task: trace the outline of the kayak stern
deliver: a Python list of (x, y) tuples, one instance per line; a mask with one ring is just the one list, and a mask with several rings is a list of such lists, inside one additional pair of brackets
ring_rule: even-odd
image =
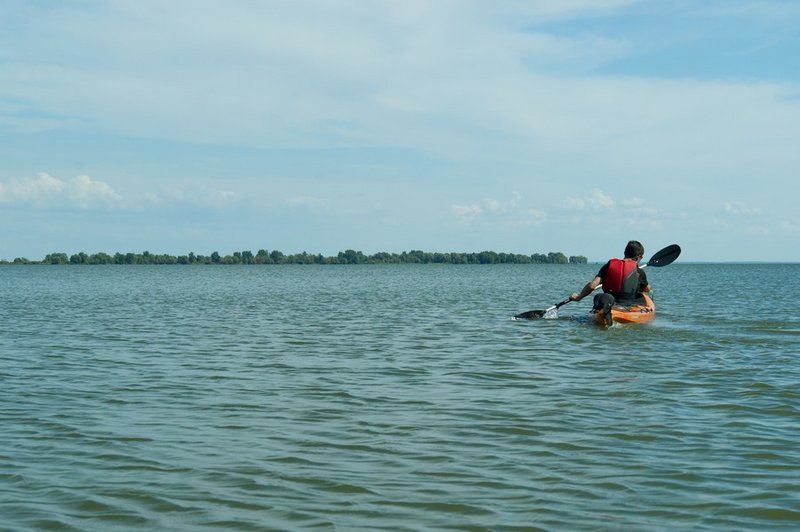
[[(624, 324), (639, 323), (643, 324), (652, 322), (656, 317), (655, 306), (651, 298), (646, 294), (643, 296), (646, 304), (642, 305), (637, 304), (630, 306), (614, 306), (611, 311), (613, 322)], [(606, 326), (604, 315), (600, 312), (592, 310), (590, 314), (591, 320), (600, 325)]]

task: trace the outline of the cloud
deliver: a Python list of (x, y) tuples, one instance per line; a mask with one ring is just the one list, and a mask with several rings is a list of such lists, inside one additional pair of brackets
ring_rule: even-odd
[(600, 190), (595, 188), (592, 191), (591, 195), (589, 199), (590, 204), (596, 209), (608, 209), (614, 207), (614, 202), (611, 197), (607, 195)]
[(454, 215), (457, 219), (463, 223), (468, 223), (472, 221), (483, 213), (483, 211), (480, 206), (474, 204), (468, 205), (458, 205), (454, 204), (450, 206), (450, 213)]
[[(614, 66), (637, 64), (647, 52), (604, 24), (606, 16), (629, 15), (633, 0), (487, 3), (483, 2), (392, 1), (375, 3), (325, 1), (233, 3), (199, 0), (188, 18), (182, 3), (129, 2), (87, 3), (63, 9), (23, 3), (25, 22), (0, 33), (0, 50), (8, 50), (0, 92), (0, 128), (10, 132), (55, 131), (108, 134), (123, 137), (258, 148), (357, 149), (393, 148), (449, 161), (535, 159), (540, 166), (555, 168), (553, 178), (592, 182), (575, 176), (614, 172), (623, 160), (628, 172), (669, 175), (712, 169), (746, 179), (756, 169), (776, 181), (793, 179), (788, 170), (800, 164), (796, 123), (800, 122), (800, 104), (796, 82), (757, 82), (742, 76), (720, 81), (639, 74), (633, 69), (616, 76)], [(599, 21), (594, 31), (564, 32), (548, 27), (549, 22), (569, 20), (579, 24), (587, 19)], [(602, 208), (597, 199), (572, 198), (565, 205), (568, 209)], [(485, 207), (489, 213), (505, 208), (500, 200)], [(66, 48), (64, 54), (54, 53), (54, 42)], [(55, 62), (63, 54), (71, 61)]]
[(243, 196), (240, 192), (215, 188), (206, 184), (192, 183), (179, 186), (170, 186), (161, 188), (157, 190), (146, 190), (137, 198), (127, 198), (126, 207), (133, 209), (162, 208), (170, 208), (178, 206), (202, 208), (207, 209), (220, 209), (242, 201)]
[(623, 206), (630, 208), (636, 208), (640, 207), (644, 205), (644, 199), (636, 197), (631, 197), (633, 198), (623, 199), (621, 202)]
[(283, 201), (283, 205), (292, 208), (301, 208), (308, 209), (319, 212), (328, 210), (330, 206), (330, 202), (324, 199), (312, 196), (296, 196), (287, 198)]
[[(464, 145), (485, 148), (485, 131), (498, 129), (506, 134), (506, 150), (552, 149), (582, 152), (587, 160), (612, 160), (622, 153), (648, 155), (654, 146), (687, 154), (695, 139), (717, 138), (720, 144), (745, 142), (753, 128), (748, 116), (740, 119), (730, 109), (768, 108), (759, 127), (774, 126), (768, 117), (785, 111), (797, 117), (797, 107), (784, 99), (785, 87), (747, 84), (677, 82), (629, 77), (563, 75), (570, 72), (585, 73), (587, 58), (596, 66), (632, 54), (630, 43), (583, 34), (567, 37), (547, 32), (547, 21), (612, 14), (636, 1), (511, 2), (509, 8), (481, 2), (382, 2), (365, 7), (362, 2), (232, 3), (201, 1), (187, 18), (183, 4), (109, 3), (98, 9), (73, 7), (61, 10), (28, 7), (26, 31), (0, 36), (0, 48), (26, 50), (23, 59), (5, 64), (0, 98), (17, 103), (6, 111), (7, 127), (75, 130), (90, 127), (120, 134), (206, 142), (234, 142), (257, 147), (402, 146), (454, 156), (464, 154)], [(724, 135), (699, 131), (690, 138), (673, 134), (682, 124), (676, 118), (692, 117)], [(75, 62), (55, 64), (49, 42), (70, 43)]]
[(625, 208), (625, 212), (637, 215), (654, 216), (658, 214), (658, 209), (652, 206), (648, 206), (642, 198), (634, 197), (630, 198), (624, 199), (619, 203)]
[(548, 216), (546, 212), (535, 208), (525, 208), (521, 207), (522, 195), (517, 192), (513, 192), (509, 200), (500, 200), (493, 198), (484, 199), (485, 208), (475, 203), (463, 205), (452, 204), (448, 212), (461, 223), (468, 224), (480, 218), (485, 225), (523, 226), (540, 225), (547, 221)]
[(534, 209), (530, 209), (527, 211), (528, 217), (526, 223), (534, 225), (540, 225), (546, 221), (548, 217), (546, 212), (540, 210)]
[(787, 233), (796, 235), (800, 235), (800, 221), (796, 220), (788, 220), (781, 222), (780, 226), (779, 226), (781, 230)]
[(733, 3), (735, 2), (712, 4), (707, 6), (703, 5), (699, 6), (699, 13), (709, 17), (717, 17), (715, 18), (736, 16), (745, 18), (751, 25), (755, 19), (760, 22), (765, 21), (785, 21), (800, 17), (800, 5), (790, 2), (783, 2), (762, 1), (756, 2)]
[(12, 205), (30, 205), (38, 207), (76, 207), (82, 209), (109, 207), (120, 205), (122, 197), (103, 181), (93, 180), (88, 176), (80, 175), (69, 181), (65, 181), (42, 172), (37, 178), (12, 179), (7, 183), (0, 183), (0, 203)]
[(579, 211), (588, 208), (595, 210), (604, 210), (612, 208), (614, 205), (614, 200), (598, 188), (594, 188), (588, 196), (584, 197), (567, 197), (562, 203), (565, 209), (570, 210), (577, 210)]
[(82, 175), (76, 177), (68, 187), (70, 199), (78, 206), (85, 209), (98, 202), (109, 204), (117, 202), (122, 199), (107, 183), (100, 181), (94, 181), (88, 176)]
[(495, 214), (503, 214), (514, 210), (518, 206), (521, 196), (518, 192), (513, 192), (510, 200), (503, 201), (492, 198), (488, 198), (485, 203), (488, 211)]
[(762, 210), (757, 207), (752, 207), (747, 205), (743, 202), (739, 201), (735, 201), (731, 202), (726, 202), (724, 205), (724, 212), (734, 215), (751, 216), (761, 215)]
[(574, 210), (578, 211), (584, 209), (586, 205), (586, 201), (581, 198), (577, 197), (570, 197), (572, 196), (566, 198), (562, 203), (563, 207), (568, 210)]
[(35, 178), (12, 179), (5, 183), (0, 182), (0, 204), (32, 206), (38, 208), (76, 208), (82, 210), (106, 209), (135, 210), (170, 207), (183, 205), (205, 208), (222, 208), (241, 201), (243, 195), (238, 192), (193, 184), (185, 186), (173, 186), (155, 190), (143, 190), (137, 195), (123, 196), (117, 192), (106, 182), (94, 179), (86, 175), (79, 175), (70, 180), (64, 180), (46, 173), (41, 173)]
[(570, 212), (564, 220), (573, 225), (579, 225), (587, 223), (601, 223), (607, 216), (611, 212), (637, 219), (637, 226), (653, 229), (662, 228), (662, 221), (657, 217), (659, 209), (646, 203), (644, 199), (637, 197), (627, 198), (617, 201), (596, 187), (589, 195), (582, 197), (567, 197), (562, 203), (563, 210)]

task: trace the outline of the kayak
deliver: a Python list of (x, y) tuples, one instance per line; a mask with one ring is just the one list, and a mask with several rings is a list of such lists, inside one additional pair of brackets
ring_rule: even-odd
[[(651, 323), (656, 317), (655, 306), (651, 298), (644, 294), (645, 305), (619, 306), (613, 306), (611, 312), (613, 322), (622, 324), (635, 323)], [(603, 313), (592, 310), (590, 314), (591, 320), (599, 325), (606, 326)]]

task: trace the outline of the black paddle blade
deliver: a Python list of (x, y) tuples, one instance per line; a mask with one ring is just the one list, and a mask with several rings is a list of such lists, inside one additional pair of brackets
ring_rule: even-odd
[[(548, 314), (558, 309), (562, 306), (570, 302), (572, 300), (568, 298), (544, 310), (534, 310), (528, 311), (517, 315), (512, 319), (518, 320), (528, 319), (527, 320), (542, 318), (548, 316)], [(557, 317), (557, 313), (556, 315), (550, 314), (550, 317)]]
[(531, 311), (524, 312), (513, 317), (516, 320), (529, 320), (534, 319), (541, 318), (545, 315), (546, 311), (544, 310), (529, 310)]
[(674, 244), (664, 248), (656, 253), (647, 263), (647, 266), (659, 267), (668, 265), (675, 261), (681, 253), (680, 245)]

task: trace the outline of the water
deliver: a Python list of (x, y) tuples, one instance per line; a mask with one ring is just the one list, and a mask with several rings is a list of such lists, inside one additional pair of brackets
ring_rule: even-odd
[(531, 529), (592, 530), (784, 530), (800, 528), (800, 304), (799, 265), (674, 265), (649, 271), (659, 315), (652, 326), (593, 328), (584, 318), (590, 299), (563, 306), (557, 320), (511, 321), (510, 315), (558, 302), (590, 279), (598, 265), (412, 266), (36, 266), (0, 268), (0, 530), (226, 530), (302, 529), (375, 530)]

